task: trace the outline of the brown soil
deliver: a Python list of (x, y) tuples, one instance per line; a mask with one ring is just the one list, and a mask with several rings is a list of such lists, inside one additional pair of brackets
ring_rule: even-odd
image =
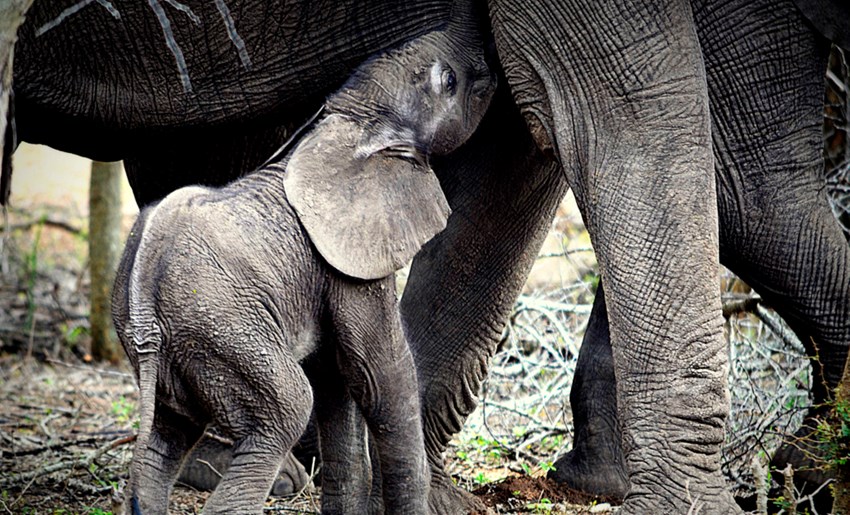
[[(5, 354), (0, 359), (0, 512), (43, 514), (96, 514), (117, 513), (131, 455), (135, 430), (137, 392), (133, 378), (125, 366), (92, 365), (72, 357), (67, 363), (51, 358), (46, 362), (16, 354)], [(603, 505), (593, 511), (594, 499), (572, 492), (547, 479), (524, 476), (511, 476), (502, 481), (486, 485), (473, 492), (497, 513), (606, 513)], [(311, 488), (295, 498), (269, 499), (267, 511), (318, 513), (318, 490)], [(171, 499), (170, 513), (198, 514), (208, 494), (177, 485)]]
[(603, 504), (600, 499), (569, 489), (547, 478), (523, 476), (511, 476), (503, 480), (485, 485), (473, 491), (486, 505), (499, 513), (568, 513), (573, 514), (596, 513), (606, 513), (612, 510)]
[[(0, 360), (0, 511), (9, 513), (96, 514), (117, 513), (121, 499), (120, 491), (125, 482), (135, 434), (137, 392), (132, 376), (122, 367), (96, 367), (79, 361), (68, 363), (52, 359), (47, 363), (17, 355), (4, 355)], [(177, 486), (171, 500), (171, 513), (199, 513), (208, 494)], [(314, 512), (315, 492), (311, 491), (297, 499), (270, 500), (268, 506)]]

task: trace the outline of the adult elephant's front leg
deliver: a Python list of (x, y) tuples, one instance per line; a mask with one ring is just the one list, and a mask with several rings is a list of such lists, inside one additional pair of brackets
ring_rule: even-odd
[(506, 0), (493, 0), (491, 12), (498, 50), (514, 94), (541, 144), (556, 150), (573, 186), (596, 250), (605, 284), (617, 385), (617, 400), (630, 485), (623, 513), (726, 513), (739, 511), (725, 487), (720, 470), (720, 451), (729, 404), (726, 386), (726, 356), (721, 337), (717, 219), (705, 74), (689, 5), (683, 0), (656, 2), (530, 0), (522, 3)]
[(432, 473), (431, 507), (434, 513), (447, 514), (483, 510), (479, 502), (455, 487), (443, 468), (443, 453), (450, 439), (475, 407), (479, 389), (513, 303), (519, 293), (567, 187), (566, 183), (556, 164), (542, 155), (532, 141), (518, 111), (503, 87), (494, 100), (476, 135), (454, 155), (434, 164), (453, 211), (446, 230), (425, 247), (414, 261), (401, 305), (406, 335), (413, 348), (420, 385), (426, 446)]

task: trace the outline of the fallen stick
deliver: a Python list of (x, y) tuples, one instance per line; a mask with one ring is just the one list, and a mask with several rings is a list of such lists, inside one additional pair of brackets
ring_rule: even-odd
[(100, 375), (104, 375), (132, 379), (133, 375), (129, 373), (103, 369), (92, 367), (93, 366), (72, 364), (48, 357), (44, 361), (48, 363), (74, 369), (85, 370), (85, 371), (94, 372)]
[(89, 438), (63, 441), (34, 448), (17, 451), (4, 451), (0, 450), (0, 457), (16, 457), (40, 454), (40, 453), (53, 450), (57, 450), (76, 445), (83, 445), (98, 442), (103, 440), (103, 438), (91, 437)]

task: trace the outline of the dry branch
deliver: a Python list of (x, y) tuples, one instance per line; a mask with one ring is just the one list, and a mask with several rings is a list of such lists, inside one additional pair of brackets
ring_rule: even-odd
[(17, 224), (13, 224), (9, 226), (9, 230), (28, 230), (34, 227), (42, 226), (60, 229), (75, 235), (80, 235), (84, 234), (83, 229), (66, 222), (59, 220), (44, 218), (39, 219)]

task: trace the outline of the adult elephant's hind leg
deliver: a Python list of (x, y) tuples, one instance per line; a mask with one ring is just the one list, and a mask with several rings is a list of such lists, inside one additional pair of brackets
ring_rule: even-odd
[(520, 116), (505, 88), (501, 88), (475, 136), (455, 154), (434, 164), (453, 211), (446, 229), (426, 246), (414, 261), (401, 305), (406, 334), (413, 350), (420, 386), (426, 446), (432, 474), (431, 506), (435, 513), (445, 514), (484, 511), (483, 506), (469, 494), (457, 488), (443, 469), (443, 454), (449, 441), (475, 407), (480, 386), (510, 310), (521, 289), (567, 187), (562, 172), (536, 149)]
[(573, 448), (555, 462), (553, 470), (547, 476), (578, 491), (616, 501), (623, 500), (628, 490), (628, 479), (621, 446), (621, 433), (616, 404), (616, 383), (604, 291), (600, 281), (595, 297), (587, 328), (582, 343), (570, 394), (570, 403), (573, 416), (574, 432)]
[[(823, 142), (822, 131), (824, 83), (828, 46), (812, 29), (791, 1), (737, 0), (732, 2), (706, 1), (696, 13), (698, 30), (704, 47), (715, 137), (719, 205), (721, 217), (721, 256), (724, 262), (748, 283), (790, 324), (813, 358), (813, 394), (816, 405), (825, 402), (841, 377), (850, 344), (850, 249), (829, 206), (823, 169)], [(825, 481), (821, 470), (811, 470), (807, 457), (797, 446), (816, 448), (812, 441), (786, 446), (777, 454), (777, 466), (792, 462), (799, 478), (809, 481), (809, 488), (815, 488)], [(810, 418), (803, 433), (810, 433), (818, 423)], [(748, 23), (729, 23), (730, 13)]]

